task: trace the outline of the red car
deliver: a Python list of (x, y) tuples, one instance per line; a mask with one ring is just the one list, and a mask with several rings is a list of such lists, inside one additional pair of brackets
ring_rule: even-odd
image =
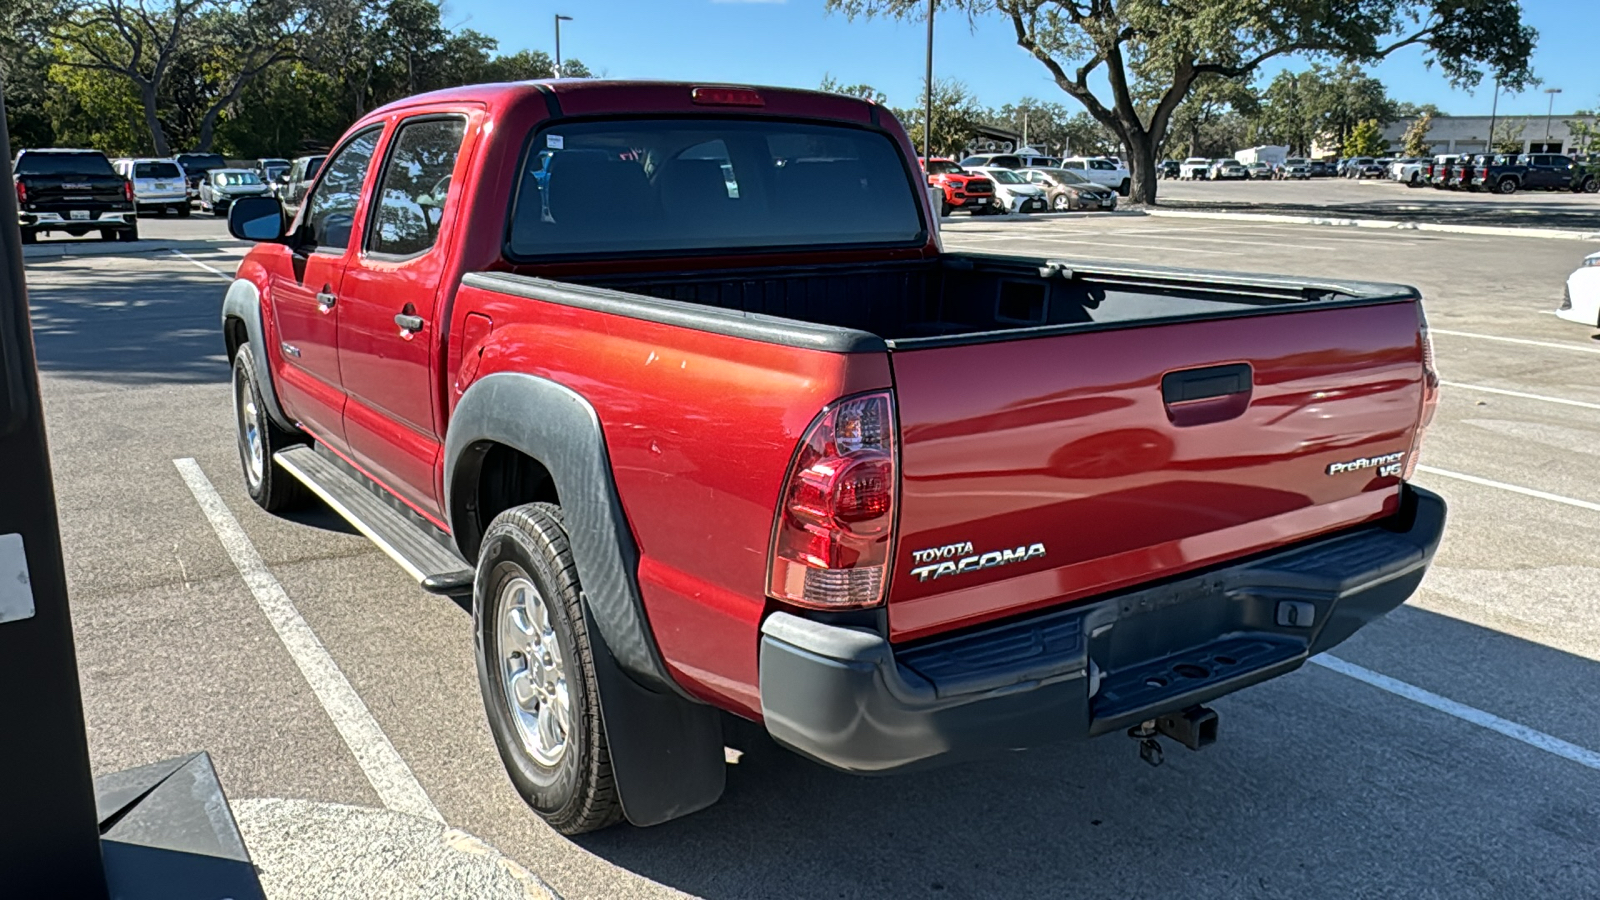
[(1443, 531), (1444, 503), (1408, 481), (1438, 389), (1417, 291), (1340, 279), (1241, 275), (941, 249), (926, 185), (907, 135), (887, 108), (856, 98), (798, 90), (587, 80), (473, 86), (411, 98), (368, 113), (336, 147), (292, 221), (273, 198), (240, 198), (229, 211), (232, 234), (255, 242), (225, 297), (223, 319), (244, 483), (258, 505), (278, 511), (317, 494), (434, 593), (472, 597), (481, 694), (504, 765), (528, 803), (562, 833), (669, 820), (714, 803), (724, 786), (723, 711), (761, 723), (779, 743), (838, 770), (878, 774), (1131, 729), (1154, 760), (1161, 735), (1197, 750), (1217, 736), (1210, 700), (1293, 670), (1405, 600), (1421, 581)]
[(936, 158), (929, 160), (918, 159), (927, 176), (927, 183), (932, 187), (940, 188), (943, 193), (939, 214), (946, 217), (958, 209), (966, 209), (976, 214), (998, 211), (994, 204), (995, 192), (992, 181), (981, 175), (968, 172), (953, 160)]

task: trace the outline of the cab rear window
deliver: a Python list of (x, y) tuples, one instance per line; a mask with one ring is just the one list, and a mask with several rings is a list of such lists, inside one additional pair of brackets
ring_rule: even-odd
[(507, 253), (513, 258), (599, 253), (688, 253), (844, 245), (909, 245), (926, 240), (912, 177), (897, 146), (881, 132), (813, 123), (716, 119), (633, 120), (562, 123), (536, 135), (524, 162), (509, 228)]
[(112, 176), (116, 174), (107, 158), (99, 153), (53, 153), (36, 151), (20, 154), (15, 166), (15, 175), (101, 175)]
[(137, 163), (134, 168), (134, 178), (149, 178), (174, 179), (181, 178), (182, 174), (175, 163), (154, 162), (152, 163)]

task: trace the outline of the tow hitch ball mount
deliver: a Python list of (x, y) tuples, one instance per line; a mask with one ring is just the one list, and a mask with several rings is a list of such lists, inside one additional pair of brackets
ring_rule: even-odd
[(1218, 716), (1214, 710), (1201, 706), (1195, 706), (1143, 722), (1128, 729), (1128, 736), (1139, 741), (1139, 757), (1150, 766), (1159, 766), (1165, 761), (1162, 746), (1156, 739), (1157, 735), (1163, 735), (1181, 744), (1191, 750), (1198, 750), (1216, 742), (1218, 730)]

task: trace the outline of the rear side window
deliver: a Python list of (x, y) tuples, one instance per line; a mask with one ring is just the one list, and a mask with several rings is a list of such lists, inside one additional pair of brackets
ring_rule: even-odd
[(104, 155), (96, 153), (51, 153), (38, 151), (20, 154), (15, 169), (15, 175), (116, 175), (109, 161)]
[(536, 135), (523, 166), (509, 229), (507, 253), (516, 258), (594, 253), (669, 253), (841, 245), (919, 245), (925, 238), (912, 178), (896, 145), (884, 134), (842, 126), (778, 121), (674, 119), (560, 123)]
[(150, 178), (173, 179), (181, 178), (182, 174), (176, 164), (167, 162), (147, 162), (135, 164), (134, 178)]
[(403, 123), (393, 140), (377, 195), (378, 203), (374, 228), (368, 241), (368, 250), (377, 253), (407, 256), (424, 252), (434, 245), (465, 130), (465, 120), (457, 117)]

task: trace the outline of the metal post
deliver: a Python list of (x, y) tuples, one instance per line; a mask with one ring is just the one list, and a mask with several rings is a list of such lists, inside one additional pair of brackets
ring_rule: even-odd
[(573, 21), (571, 16), (555, 14), (554, 19), (555, 41), (554, 64), (554, 71), (553, 73), (556, 78), (561, 78), (561, 54), (560, 43), (561, 21)]
[(1491, 119), (1488, 137), (1486, 141), (1486, 150), (1489, 154), (1493, 155), (1499, 152), (1494, 144), (1495, 138), (1495, 129), (1497, 118), (1497, 107), (1498, 95), (1500, 91), (1500, 80), (1498, 75), (1495, 80), (1494, 95), (1492, 102), (1491, 115)]
[(1024, 107), (1023, 114), (1022, 143), (1023, 148), (1030, 148), (1029, 137), (1029, 111)]
[(1553, 113), (1553, 104), (1554, 96), (1562, 92), (1562, 88), (1547, 88), (1545, 91), (1549, 97), (1549, 104), (1547, 108), (1547, 124), (1545, 140), (1545, 151), (1549, 153), (1549, 145), (1551, 134), (1551, 121)]
[(936, 0), (929, 0), (927, 18), (926, 70), (925, 77), (923, 156), (925, 160), (931, 159), (932, 105), (933, 77), (934, 19)]
[[(0, 190), (0, 470), (9, 474), (0, 484), (0, 718), (5, 735), (0, 742), (0, 879), (6, 896), (106, 898), (107, 892), (57, 520), (25, 290), (15, 194)], [(0, 126), (0, 182), (9, 182), (11, 153), (4, 128)], [(0, 95), (0, 123), (5, 103)]]

